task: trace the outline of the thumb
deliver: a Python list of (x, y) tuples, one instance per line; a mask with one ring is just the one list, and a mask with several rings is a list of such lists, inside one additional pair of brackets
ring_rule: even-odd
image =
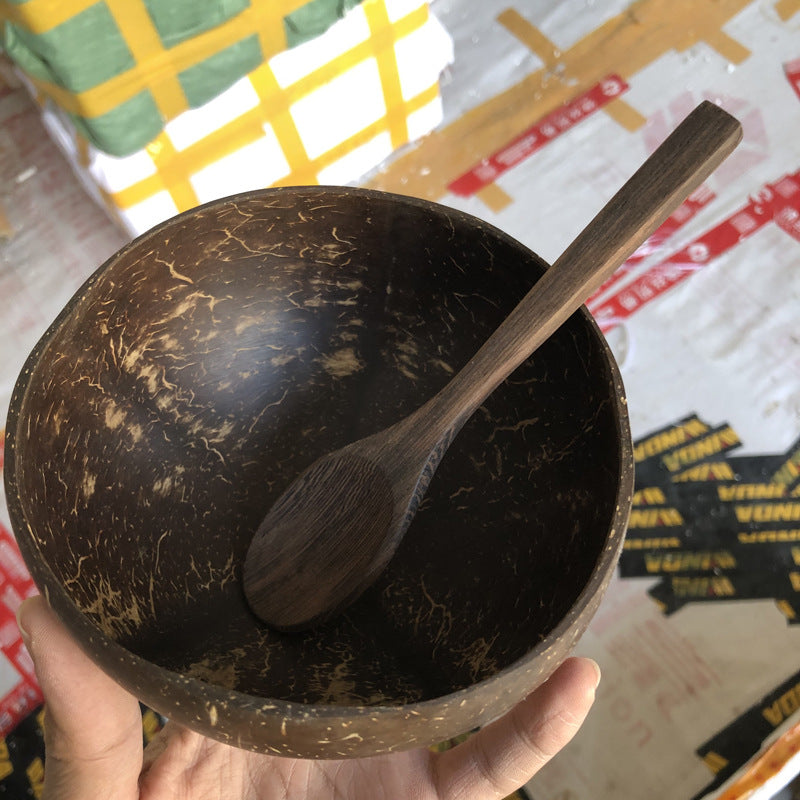
[(43, 598), (39, 596), (23, 601), (17, 616), (22, 637), (31, 655), (45, 700), (45, 779), (42, 800), (104, 800), (109, 797), (130, 800), (138, 797), (137, 783), (142, 764), (142, 731), (141, 714), (137, 700), (116, 684), (91, 661), (71, 638)]
[(508, 713), (453, 749), (437, 755), (437, 776), (444, 797), (505, 797), (522, 786), (570, 741), (577, 732), (591, 708), (600, 678), (599, 668), (593, 661), (583, 658), (570, 658), (565, 661), (546, 682)]

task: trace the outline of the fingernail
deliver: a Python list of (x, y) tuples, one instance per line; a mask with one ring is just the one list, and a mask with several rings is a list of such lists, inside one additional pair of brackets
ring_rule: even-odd
[(586, 659), (593, 665), (596, 675), (594, 689), (598, 688), (602, 675), (601, 670), (597, 662), (592, 659)]

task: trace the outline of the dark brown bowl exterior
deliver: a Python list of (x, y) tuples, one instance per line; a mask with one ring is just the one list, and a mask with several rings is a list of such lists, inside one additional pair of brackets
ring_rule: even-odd
[(584, 308), (489, 398), (452, 444), (405, 539), (385, 574), (344, 615), (306, 634), (280, 634), (266, 628), (250, 613), (241, 588), (241, 565), (253, 531), (277, 495), (316, 457), (396, 422), (436, 392), (471, 356), (547, 267), (536, 255), (485, 222), (437, 204), (365, 190), (310, 187), (266, 190), (220, 200), (174, 218), (132, 242), (102, 266), (75, 295), (32, 352), (15, 387), (6, 432), (5, 488), (15, 534), (36, 583), (86, 652), (129, 691), (166, 716), (215, 739), (255, 751), (301, 757), (355, 757), (433, 744), (482, 724), (507, 710), (548, 677), (574, 646), (596, 609), (616, 566), (630, 507), (633, 481), (632, 452), (622, 383), (613, 356)]

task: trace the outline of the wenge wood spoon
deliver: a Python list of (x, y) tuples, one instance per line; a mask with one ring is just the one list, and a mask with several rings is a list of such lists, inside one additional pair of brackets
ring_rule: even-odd
[(286, 631), (304, 629), (344, 609), (374, 581), (391, 558), (408, 527), (446, 449), (466, 421), (499, 384), (583, 304), (586, 298), (616, 270), (724, 159), (742, 139), (740, 123), (712, 103), (705, 102), (698, 106), (624, 185), (539, 280), (461, 371), (438, 393), (410, 415), (389, 428), (320, 458), (293, 482), (270, 509), (251, 542), (244, 566), (244, 592), (254, 613), (271, 626)]

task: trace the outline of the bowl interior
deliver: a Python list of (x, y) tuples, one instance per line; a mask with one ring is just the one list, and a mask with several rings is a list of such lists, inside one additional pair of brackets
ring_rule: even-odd
[(453, 442), (399, 551), (377, 583), (341, 617), (305, 634), (277, 634), (260, 623), (247, 608), (240, 584), (242, 562), (253, 531), (277, 495), (316, 457), (398, 421), (433, 394), (467, 361), (542, 273), (542, 261), (494, 228), (442, 207), (365, 191), (314, 189), (257, 193), (215, 203), (166, 223), (111, 258), (78, 293), (33, 353), (16, 399), (14, 488), (18, 532), (35, 575), (69, 597), (105, 636), (159, 667), (250, 695), (313, 704), (399, 704), (436, 698), (490, 677), (528, 655), (576, 603), (605, 547), (621, 481), (619, 404), (607, 350), (587, 315), (577, 314), (485, 403)]

